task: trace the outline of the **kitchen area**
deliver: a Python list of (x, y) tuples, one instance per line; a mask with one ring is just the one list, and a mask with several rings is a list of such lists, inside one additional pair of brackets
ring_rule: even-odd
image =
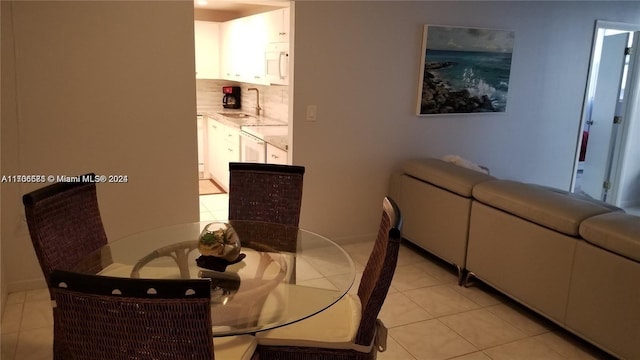
[(194, 23), (196, 71), (198, 149), (198, 173), (201, 185), (200, 195), (228, 192), (229, 181), (228, 162), (245, 162), (287, 164), (289, 160), (289, 129), (288, 125), (289, 91), (288, 87), (289, 71), (289, 7), (283, 7), (223, 21), (199, 20), (207, 16), (197, 15)]

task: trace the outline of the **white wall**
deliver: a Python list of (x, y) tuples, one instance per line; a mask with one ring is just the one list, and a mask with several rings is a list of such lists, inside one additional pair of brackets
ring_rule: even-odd
[[(108, 237), (112, 240), (134, 232), (163, 225), (198, 220), (196, 110), (193, 29), (193, 3), (184, 1), (151, 1), (8, 2), (2, 1), (2, 56), (16, 61), (15, 71), (2, 70), (2, 174), (47, 174), (74, 175), (88, 172), (128, 175), (127, 184), (101, 184), (97, 185), (99, 205)], [(11, 292), (45, 284), (26, 228), (21, 195), (43, 185), (23, 184), (2, 184), (2, 236), (5, 259), (3, 275)]]
[[(301, 226), (310, 228), (344, 242), (374, 234), (379, 220), (382, 197), (386, 195), (389, 175), (404, 158), (456, 154), (489, 167), (494, 176), (569, 189), (572, 174), (594, 26), (596, 19), (640, 24), (640, 2), (483, 2), (479, 1), (413, 2), (394, 1), (378, 2), (296, 1), (295, 7), (293, 109), (293, 163), (306, 166)], [(507, 113), (421, 117), (415, 116), (422, 24), (478, 27), (513, 30), (515, 37)], [(305, 122), (306, 105), (317, 105), (317, 122)]]

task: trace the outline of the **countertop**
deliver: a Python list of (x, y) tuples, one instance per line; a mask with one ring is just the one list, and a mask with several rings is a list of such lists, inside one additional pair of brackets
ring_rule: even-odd
[(287, 151), (288, 151), (288, 137), (286, 136), (265, 136), (264, 139), (266, 142), (282, 150)]
[[(253, 115), (241, 110), (234, 110), (226, 109), (221, 112), (206, 112), (198, 113), (198, 115), (202, 115), (213, 118), (225, 124), (226, 125), (240, 128), (242, 126), (251, 126), (262, 125), (266, 126), (277, 125), (286, 126), (288, 123), (279, 120), (259, 115)], [(225, 114), (246, 114), (246, 117), (225, 116)]]
[[(224, 111), (214, 112), (200, 112), (196, 115), (201, 115), (210, 117), (226, 125), (240, 129), (246, 126), (287, 126), (288, 124), (282, 121), (259, 115), (260, 116), (253, 115), (241, 110), (224, 109)], [(284, 151), (288, 151), (288, 136), (284, 135), (266, 135), (262, 137), (264, 141)], [(247, 114), (246, 117), (225, 116), (225, 114)]]

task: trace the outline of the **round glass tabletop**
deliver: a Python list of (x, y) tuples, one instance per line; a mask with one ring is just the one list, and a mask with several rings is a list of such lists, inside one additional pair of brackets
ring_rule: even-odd
[(195, 278), (206, 278), (211, 280), (211, 312), (214, 336), (221, 336), (253, 333), (274, 328), (295, 322), (325, 310), (345, 295), (352, 286), (355, 276), (355, 266), (350, 256), (337, 244), (324, 236), (296, 227), (272, 223), (236, 220), (211, 224), (209, 228), (232, 227), (240, 243), (240, 255), (231, 261), (212, 256), (203, 256), (198, 247), (198, 240), (205, 226), (213, 222), (190, 223), (164, 227), (138, 233), (111, 242), (87, 258), (75, 267), (75, 271), (109, 276), (164, 279)]

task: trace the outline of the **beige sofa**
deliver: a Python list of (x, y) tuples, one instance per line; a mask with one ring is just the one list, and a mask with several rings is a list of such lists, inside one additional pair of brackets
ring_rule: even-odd
[(475, 185), (482, 182), (495, 179), (491, 176), (437, 159), (421, 159), (407, 161), (403, 163), (401, 172), (393, 174), (391, 179), (390, 194), (402, 209), (403, 217), (403, 237), (457, 267), (460, 282), (466, 262), (468, 230), (472, 200), (472, 190)]
[(458, 267), (460, 275), (474, 276), (563, 327), (617, 357), (628, 359), (640, 359), (640, 284), (640, 219), (608, 204), (541, 186), (496, 178), (435, 159), (417, 159), (403, 162), (400, 172), (391, 175), (390, 193), (404, 213), (404, 238)]

